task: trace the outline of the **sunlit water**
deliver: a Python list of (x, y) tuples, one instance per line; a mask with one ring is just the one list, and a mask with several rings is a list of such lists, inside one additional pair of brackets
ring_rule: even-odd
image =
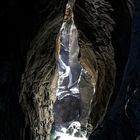
[(79, 50), (78, 41), (78, 32), (76, 27), (74, 23), (72, 10), (70, 5), (68, 4), (67, 3), (66, 10), (66, 14), (71, 14), (66, 17), (68, 17), (71, 19), (67, 19), (70, 21), (64, 21), (60, 30), (60, 52), (57, 59), (58, 61), (58, 68), (59, 74), (58, 85), (56, 94), (58, 99), (61, 99), (66, 96), (70, 95), (78, 97), (79, 95), (79, 83), (82, 70), (82, 68), (78, 61)]
[(52, 139), (57, 140), (87, 140), (86, 134), (87, 136), (86, 131), (82, 131), (81, 128), (81, 126), (79, 122), (72, 122), (68, 128), (63, 127), (62, 126), (61, 131), (54, 131), (52, 138)]
[(60, 30), (60, 47), (58, 56), (57, 60), (58, 66), (58, 76), (59, 76), (57, 85), (56, 96), (56, 101), (54, 107), (54, 125), (53, 130), (51, 133), (50, 139), (53, 140), (87, 140), (86, 135), (86, 130), (82, 130), (81, 125), (78, 119), (80, 115), (80, 99), (79, 84), (81, 77), (82, 72), (82, 68), (78, 60), (79, 51), (78, 38), (78, 32), (76, 27), (74, 23), (72, 6), (68, 3), (66, 6), (66, 9), (64, 21)]
[(62, 133), (58, 132), (57, 134), (58, 136), (54, 139), (59, 140), (87, 140), (87, 138), (85, 137), (77, 137), (69, 135), (70, 134)]

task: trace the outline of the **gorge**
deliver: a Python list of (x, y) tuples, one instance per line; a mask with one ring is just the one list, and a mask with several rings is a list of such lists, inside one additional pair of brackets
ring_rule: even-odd
[[(129, 0), (76, 0), (77, 1), (69, 0), (49, 0), (31, 1), (31, 3), (25, 1), (11, 0), (13, 1), (1, 2), (1, 8), (0, 15), (2, 19), (0, 30), (1, 33), (2, 45), (0, 53), (0, 87), (1, 91), (0, 100), (0, 140), (48, 140), (54, 132), (53, 130), (61, 131), (56, 139), (72, 139), (67, 135), (72, 135), (73, 139), (77, 138), (99, 140), (135, 140), (139, 135), (139, 104), (139, 51), (137, 41), (132, 41), (135, 35), (139, 30), (139, 24), (137, 24), (139, 17), (139, 2), (134, 1), (135, 9), (133, 7), (133, 3)], [(133, 15), (134, 10), (136, 14), (135, 19)], [(132, 27), (132, 19), (135, 24)]]

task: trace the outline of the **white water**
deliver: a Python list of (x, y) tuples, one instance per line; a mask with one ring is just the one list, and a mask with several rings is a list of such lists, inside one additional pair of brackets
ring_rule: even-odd
[[(79, 84), (81, 77), (82, 72), (82, 68), (78, 60), (79, 51), (78, 38), (78, 32), (76, 27), (74, 23), (72, 5), (73, 5), (72, 1), (67, 3), (64, 21), (60, 30), (60, 51), (57, 58), (58, 62), (58, 69), (59, 75), (56, 94), (57, 100), (55, 112), (54, 114), (58, 116), (59, 117), (55, 117), (57, 122), (54, 127), (55, 128), (54, 133), (51, 139), (54, 140), (87, 140), (86, 135), (86, 131), (82, 131), (80, 122), (76, 119), (80, 114), (75, 113), (74, 120), (69, 122), (62, 121), (61, 117), (63, 117), (59, 114), (63, 114), (64, 111), (68, 116), (73, 117), (73, 113), (71, 114), (69, 113), (69, 109), (65, 108), (63, 108), (63, 106), (65, 107), (65, 101), (63, 101), (65, 97), (69, 96), (71, 99), (71, 96), (77, 98), (79, 101), (80, 99)], [(76, 110), (80, 110), (79, 106), (76, 107), (78, 108), (72, 108), (73, 112)], [(78, 104), (76, 101), (72, 101), (73, 103), (77, 105)], [(58, 110), (57, 107), (62, 109)], [(66, 111), (63, 110), (65, 109)]]
[(57, 140), (87, 140), (86, 135), (86, 131), (85, 133), (81, 131), (81, 124), (78, 122), (72, 122), (70, 126), (67, 128), (63, 127), (61, 130), (61, 132), (55, 131), (54, 139)]
[(68, 23), (68, 21), (64, 21), (60, 30), (60, 53), (58, 57), (58, 66), (59, 74), (58, 85), (56, 94), (58, 99), (60, 100), (65, 97), (69, 95), (75, 96), (78, 97), (79, 95), (79, 83), (82, 70), (82, 69), (78, 61), (79, 50), (78, 41), (78, 32), (76, 27), (74, 23), (73, 17), (72, 8), (69, 4), (67, 4), (66, 9), (66, 13), (70, 13), (71, 15), (69, 16), (71, 16)]

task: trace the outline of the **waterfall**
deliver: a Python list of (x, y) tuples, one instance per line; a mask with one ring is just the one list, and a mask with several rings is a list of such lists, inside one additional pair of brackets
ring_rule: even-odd
[(69, 1), (66, 6), (64, 20), (59, 33), (59, 47), (57, 56), (58, 76), (58, 80), (56, 94), (56, 101), (54, 107), (54, 125), (53, 127), (51, 140), (70, 140), (86, 140), (86, 130), (85, 128), (81, 128), (81, 125), (79, 121), (80, 113), (80, 97), (79, 84), (81, 77), (81, 76), (83, 69), (78, 60), (79, 51), (78, 38), (78, 32), (76, 27), (74, 23), (74, 19), (73, 10), (74, 1)]
[(58, 85), (56, 94), (59, 100), (69, 95), (79, 97), (79, 90), (78, 83), (79, 83), (82, 70), (82, 69), (78, 61), (79, 50), (78, 41), (78, 32), (76, 27), (74, 23), (72, 10), (70, 4), (69, 6), (69, 2), (66, 7), (66, 15), (69, 14), (70, 14), (70, 18), (63, 22), (63, 24), (60, 30), (60, 51), (58, 57), (58, 68), (59, 74)]

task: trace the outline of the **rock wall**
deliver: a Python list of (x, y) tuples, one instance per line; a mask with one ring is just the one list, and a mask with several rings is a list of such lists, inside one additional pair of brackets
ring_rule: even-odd
[[(45, 22), (38, 34), (32, 42), (30, 46), (31, 46), (27, 56), (26, 68), (21, 81), (21, 85), (22, 89), (20, 97), (20, 103), (22, 104), (23, 110), (26, 116), (26, 125), (30, 125), (31, 129), (31, 139), (38, 140), (46, 140), (50, 132), (53, 121), (53, 106), (55, 99), (55, 95), (54, 93), (56, 85), (56, 81), (54, 78), (56, 71), (56, 62), (55, 58), (56, 46), (56, 42), (57, 36), (61, 26), (64, 15), (64, 10), (66, 5), (66, 1), (61, 1), (53, 7), (54, 2), (50, 2), (47, 8), (50, 13), (48, 15), (45, 20)], [(79, 44), (81, 48), (80, 55), (80, 61), (90, 74), (90, 76), (95, 76), (96, 86), (96, 93), (93, 98), (90, 122), (93, 126), (92, 130), (94, 129), (99, 121), (103, 116), (105, 112), (108, 102), (113, 91), (115, 79), (115, 72), (116, 70), (114, 58), (114, 50), (111, 43), (111, 33), (113, 29), (113, 25), (114, 23), (110, 15), (112, 11), (111, 5), (107, 2), (103, 0), (97, 0), (93, 1), (87, 0), (81, 2), (77, 0), (74, 9), (74, 15), (75, 23), (78, 29), (79, 35)], [(52, 10), (51, 8), (55, 8)]]

